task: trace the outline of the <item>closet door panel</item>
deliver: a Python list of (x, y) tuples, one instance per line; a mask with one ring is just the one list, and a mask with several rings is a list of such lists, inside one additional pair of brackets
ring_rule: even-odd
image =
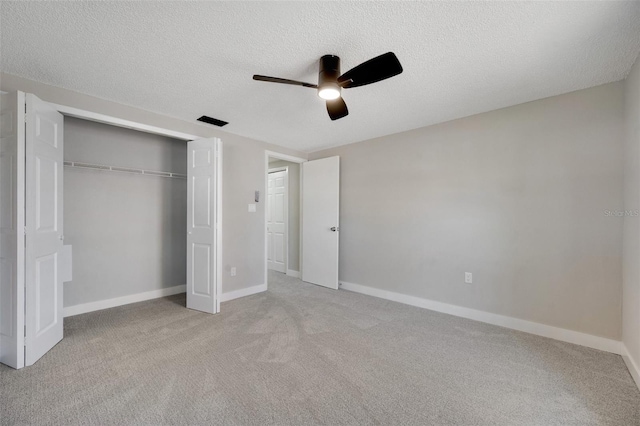
[(219, 208), (220, 160), (220, 141), (216, 139), (202, 139), (188, 142), (188, 166), (187, 171), (188, 187), (187, 214), (188, 218), (187, 241), (187, 308), (209, 313), (219, 313), (219, 255), (220, 257), (218, 242), (220, 227)]
[(26, 99), (27, 110), (26, 117), (26, 158), (25, 181), (26, 185), (25, 200), (26, 235), (25, 258), (26, 300), (25, 323), (26, 327), (25, 342), (25, 365), (32, 365), (63, 338), (63, 286), (61, 261), (62, 257), (63, 231), (63, 117), (55, 108), (28, 93)]

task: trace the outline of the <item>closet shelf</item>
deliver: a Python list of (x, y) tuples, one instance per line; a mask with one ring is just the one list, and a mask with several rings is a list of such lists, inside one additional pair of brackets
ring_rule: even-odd
[(160, 171), (156, 171), (114, 166), (96, 164), (72, 161), (64, 161), (64, 166), (72, 168), (88, 169), (100, 171), (124, 173), (161, 177), (182, 179), (186, 179), (187, 175), (177, 173)]

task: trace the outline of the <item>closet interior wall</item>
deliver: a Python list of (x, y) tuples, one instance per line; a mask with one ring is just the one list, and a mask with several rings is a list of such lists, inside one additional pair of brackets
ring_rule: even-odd
[(187, 146), (185, 141), (65, 116), (64, 222), (65, 243), (73, 246), (73, 281), (64, 285), (64, 308), (184, 285), (186, 280), (186, 160)]

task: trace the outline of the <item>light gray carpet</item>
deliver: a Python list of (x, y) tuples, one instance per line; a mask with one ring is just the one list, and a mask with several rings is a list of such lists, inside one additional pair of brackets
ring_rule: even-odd
[(640, 425), (640, 394), (619, 356), (349, 292), (324, 289), (271, 272), (268, 292), (224, 303), (221, 314), (212, 316), (184, 309), (184, 294), (65, 319), (65, 339), (33, 366), (17, 371), (0, 365), (0, 424), (71, 424), (94, 425), (123, 424), (195, 424), (302, 425), (307, 424), (464, 425)]

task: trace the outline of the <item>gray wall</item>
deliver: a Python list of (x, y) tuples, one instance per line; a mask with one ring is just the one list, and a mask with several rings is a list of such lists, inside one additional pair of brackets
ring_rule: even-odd
[(287, 268), (294, 271), (300, 271), (299, 263), (300, 243), (300, 164), (282, 160), (270, 160), (269, 165), (270, 168), (283, 167), (288, 167), (289, 187), (289, 196), (288, 217), (289, 221), (288, 232), (288, 263)]
[[(623, 209), (623, 84), (619, 82), (414, 130), (310, 154), (310, 160), (337, 155), (341, 156), (341, 197), (340, 280), (620, 340), (621, 334), (622, 218), (606, 216), (605, 211)], [(473, 272), (473, 284), (464, 284), (464, 271)]]
[(625, 148), (624, 181), (625, 210), (632, 213), (624, 217), (624, 258), (623, 269), (624, 273), (623, 286), (623, 332), (622, 339), (630, 355), (638, 366), (640, 365), (640, 217), (632, 215), (640, 209), (640, 58), (635, 64), (625, 83)]
[[(69, 106), (145, 124), (204, 137), (219, 137), (223, 143), (223, 255), (222, 292), (228, 292), (266, 283), (264, 272), (264, 255), (265, 239), (264, 226), (265, 210), (263, 201), (258, 204), (256, 213), (247, 213), (247, 204), (253, 203), (255, 190), (265, 191), (265, 149), (306, 159), (308, 154), (228, 133), (212, 126), (182, 120), (103, 99), (0, 72), (0, 89), (8, 92), (19, 90), (34, 94), (46, 101)], [(237, 267), (237, 276), (231, 278), (229, 269), (233, 266)]]
[[(65, 284), (64, 305), (70, 306), (186, 284), (186, 179), (174, 179), (71, 168), (64, 167), (64, 215), (65, 243), (73, 245), (73, 281)], [(65, 117), (65, 160), (180, 173), (186, 175), (186, 143), (173, 139), (73, 118)]]

